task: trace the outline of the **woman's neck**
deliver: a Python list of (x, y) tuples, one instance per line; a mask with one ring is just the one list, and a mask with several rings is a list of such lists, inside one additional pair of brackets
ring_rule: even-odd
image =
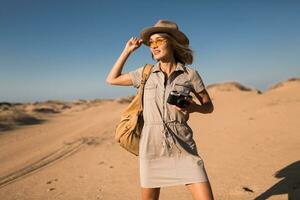
[(176, 66), (176, 62), (174, 61), (167, 62), (159, 61), (159, 65), (161, 70), (167, 74), (168, 76), (175, 70)]

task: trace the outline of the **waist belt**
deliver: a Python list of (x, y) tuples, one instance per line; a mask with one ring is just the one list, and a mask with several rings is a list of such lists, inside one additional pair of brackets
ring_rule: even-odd
[(175, 136), (174, 132), (169, 126), (169, 124), (173, 124), (180, 123), (176, 120), (172, 120), (174, 121), (169, 121), (165, 122), (161, 121), (157, 122), (144, 122), (144, 125), (163, 125), (163, 129), (162, 134), (163, 135), (162, 142), (163, 148), (168, 149), (166, 150), (170, 153), (174, 145), (181, 153), (181, 150), (177, 144), (176, 136)]

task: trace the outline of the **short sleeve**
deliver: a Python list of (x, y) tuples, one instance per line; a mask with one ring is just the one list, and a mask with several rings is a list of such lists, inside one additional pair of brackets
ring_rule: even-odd
[(133, 83), (133, 86), (137, 88), (139, 87), (142, 79), (142, 75), (143, 67), (139, 67), (141, 68), (138, 68), (135, 70), (129, 72), (129, 75)]
[(202, 91), (204, 88), (205, 90), (205, 86), (200, 75), (199, 74), (197, 70), (195, 70), (191, 77), (191, 83), (193, 88), (196, 93), (198, 93)]

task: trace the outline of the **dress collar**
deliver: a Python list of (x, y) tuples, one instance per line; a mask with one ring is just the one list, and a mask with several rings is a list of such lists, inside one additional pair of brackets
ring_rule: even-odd
[[(184, 66), (182, 63), (178, 62), (177, 63), (176, 67), (174, 71), (185, 71)], [(161, 70), (159, 66), (159, 62), (157, 62), (154, 66), (152, 72), (153, 73), (161, 71)]]

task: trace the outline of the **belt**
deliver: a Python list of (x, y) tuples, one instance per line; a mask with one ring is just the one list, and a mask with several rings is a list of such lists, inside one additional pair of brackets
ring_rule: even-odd
[(169, 126), (169, 124), (174, 124), (179, 122), (176, 120), (172, 120), (174, 121), (169, 121), (165, 122), (161, 121), (157, 122), (144, 122), (144, 125), (163, 125), (164, 128), (163, 129), (162, 133), (163, 137), (162, 138), (162, 142), (163, 148), (164, 148), (170, 153), (174, 146), (181, 152), (181, 149), (178, 147), (176, 137), (172, 130)]

